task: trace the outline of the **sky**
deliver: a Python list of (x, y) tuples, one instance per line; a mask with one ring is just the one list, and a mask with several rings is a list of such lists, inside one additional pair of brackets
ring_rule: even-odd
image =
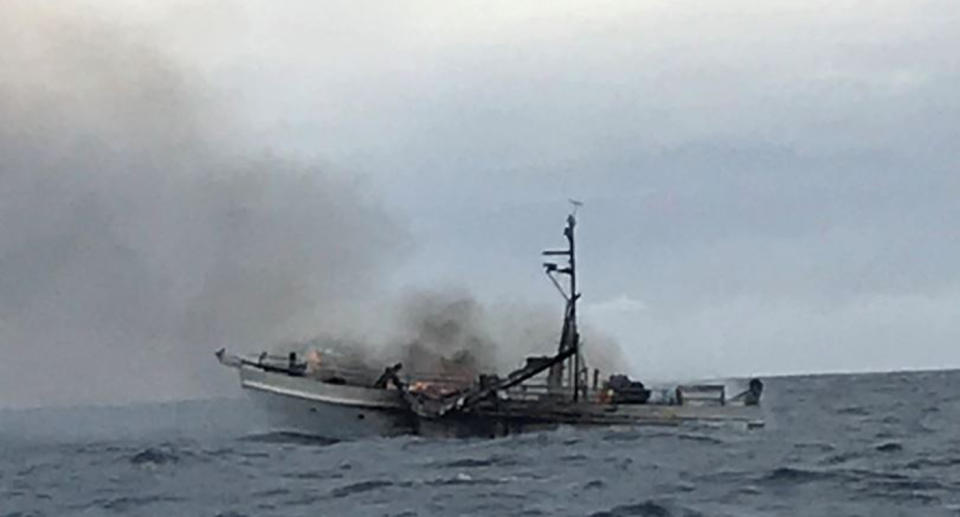
[(336, 329), (361, 334), (379, 315), (368, 306), (417, 289), (463, 289), (489, 308), (525, 304), (560, 312), (559, 299), (540, 271), (539, 250), (561, 244), (568, 197), (584, 202), (578, 213), (584, 322), (618, 341), (631, 372), (643, 379), (960, 367), (960, 170), (960, 15), (950, 1), (668, 2), (374, 2), (219, 0), (172, 2), (70, 0), (48, 5), (16, 0), (4, 3), (0, 34), (0, 152), (0, 239), (0, 408), (211, 396), (235, 393), (235, 379), (212, 361), (211, 351), (221, 346), (256, 352), (266, 343)]

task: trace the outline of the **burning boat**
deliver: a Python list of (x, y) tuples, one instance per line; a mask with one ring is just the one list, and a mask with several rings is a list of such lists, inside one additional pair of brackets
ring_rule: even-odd
[(282, 358), (265, 353), (243, 358), (220, 349), (215, 353), (221, 364), (238, 369), (242, 388), (261, 401), (283, 429), (340, 439), (412, 433), (451, 436), (497, 436), (564, 425), (654, 425), (673, 426), (688, 422), (733, 422), (756, 428), (764, 424), (759, 406), (764, 384), (758, 379), (752, 379), (746, 389), (729, 398), (725, 384), (690, 384), (655, 390), (622, 374), (611, 375), (601, 383), (599, 370), (587, 368), (577, 324), (578, 302), (575, 237), (576, 218), (570, 214), (564, 232), (567, 244), (564, 249), (543, 251), (544, 256), (561, 260), (542, 264), (547, 275), (566, 303), (557, 351), (550, 355), (528, 357), (522, 367), (503, 376), (492, 373), (468, 377), (404, 372), (402, 363), (390, 365), (380, 370), (342, 360), (333, 351), (313, 352), (301, 358), (295, 351)]

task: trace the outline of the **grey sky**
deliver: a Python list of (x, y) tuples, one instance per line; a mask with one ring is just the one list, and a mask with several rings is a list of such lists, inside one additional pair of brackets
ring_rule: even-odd
[[(30, 20), (8, 35), (24, 51), (0, 62), (3, 74), (37, 67), (35, 84), (7, 80), (7, 110), (33, 125), (37, 111), (17, 111), (10, 84), (42, 106), (56, 72), (41, 73), (51, 54), (36, 51), (58, 28), (49, 19), (119, 35), (115, 59), (94, 58), (136, 98), (163, 79), (149, 112), (81, 110), (69, 99), (71, 119), (57, 119), (57, 131), (117, 139), (128, 149), (148, 139), (146, 154), (199, 153), (178, 157), (176, 181), (165, 166), (121, 179), (98, 173), (96, 182), (53, 165), (58, 187), (73, 192), (82, 187), (111, 198), (152, 202), (107, 203), (120, 219), (133, 212), (131, 232), (159, 226), (194, 240), (182, 246), (131, 245), (152, 272), (159, 263), (177, 266), (156, 282), (221, 283), (221, 292), (254, 296), (272, 284), (268, 273), (256, 280), (213, 264), (217, 249), (252, 253), (255, 267), (270, 270), (272, 250), (316, 232), (317, 246), (344, 241), (361, 258), (383, 245), (390, 258), (361, 269), (334, 268), (362, 289), (381, 284), (391, 289), (452, 285), (467, 287), (485, 302), (555, 303), (553, 291), (538, 270), (540, 248), (558, 243), (568, 196), (581, 199), (583, 287), (588, 321), (616, 336), (643, 378), (960, 366), (960, 234), (958, 130), (960, 126), (960, 16), (953, 2), (549, 2), (403, 2), (276, 2), (236, 0), (155, 4), (150, 2), (58, 3), (55, 16), (28, 14), (23, 1), (4, 8)], [(310, 332), (312, 315), (352, 289), (331, 288), (321, 280), (273, 309), (283, 312), (305, 300), (310, 307), (291, 322), (276, 314), (263, 317), (271, 330), (256, 333), (221, 314), (261, 312), (258, 303), (238, 308), (209, 294), (203, 304), (207, 317), (226, 318), (218, 329), (191, 333), (194, 344), (141, 353), (144, 363), (208, 361), (209, 350), (227, 340), (269, 339)], [(8, 312), (2, 351), (15, 358), (0, 373), (44, 366), (57, 346), (39, 346), (23, 313)], [(53, 266), (47, 225), (6, 222), (4, 236), (28, 236), (15, 255), (41, 278)], [(262, 236), (247, 242), (242, 221), (229, 235), (238, 242), (207, 244), (223, 236), (218, 218), (252, 204), (277, 217), (257, 219)], [(313, 164), (307, 170), (324, 170), (307, 190), (265, 172), (276, 156)], [(0, 404), (23, 405), (109, 399), (110, 383), (86, 397), (53, 393), (5, 395)], [(335, 258), (295, 244), (283, 269), (285, 283)], [(221, 190), (200, 164), (239, 155), (244, 178)], [(176, 397), (224, 391), (224, 384), (204, 382), (170, 393), (166, 374), (153, 379), (158, 391)], [(366, 222), (359, 230), (322, 223), (289, 231), (291, 221), (355, 217)], [(28, 197), (7, 195), (3, 217), (37, 210)], [(88, 28), (76, 37), (98, 57), (111, 39), (91, 43)], [(12, 307), (27, 299), (6, 281), (0, 294)], [(7, 156), (29, 156), (11, 170), (33, 170), (34, 155), (4, 150)], [(115, 292), (99, 284), (107, 300), (130, 291), (122, 278)], [(190, 296), (179, 290), (164, 307), (173, 312)], [(198, 248), (207, 250), (175, 260), (157, 255)], [(344, 207), (296, 209), (318, 198)], [(7, 257), (0, 272), (8, 278), (23, 271)], [(28, 177), (9, 172), (0, 179), (11, 193), (14, 179)], [(228, 375), (212, 367), (190, 375)], [(92, 249), (116, 260), (106, 243)], [(181, 315), (158, 322), (184, 327)], [(194, 194), (197, 183), (209, 186), (205, 194)], [(171, 209), (183, 218), (159, 218)], [(103, 352), (90, 345), (77, 354)], [(107, 97), (91, 105), (114, 106)], [(19, 125), (8, 116), (4, 129)]]

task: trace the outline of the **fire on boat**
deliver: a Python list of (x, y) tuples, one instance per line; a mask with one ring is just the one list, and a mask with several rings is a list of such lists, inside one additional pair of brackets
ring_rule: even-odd
[(564, 232), (566, 247), (542, 252), (550, 261), (543, 263), (544, 272), (564, 300), (564, 316), (557, 348), (553, 354), (528, 357), (523, 366), (505, 375), (460, 370), (454, 374), (405, 372), (401, 362), (378, 369), (344, 360), (333, 351), (311, 351), (301, 357), (295, 352), (279, 357), (265, 353), (241, 358), (222, 349), (215, 352), (220, 363), (239, 370), (241, 386), (262, 403), (277, 419), (278, 428), (338, 439), (413, 433), (452, 436), (496, 436), (563, 425), (680, 425), (686, 422), (732, 422), (751, 428), (765, 425), (760, 404), (764, 386), (760, 379), (750, 379), (746, 387), (729, 396), (726, 383), (699, 383), (653, 388), (622, 374), (611, 374), (602, 383), (599, 369), (588, 370), (578, 326), (577, 308), (581, 297), (577, 287), (575, 215), (568, 215)]

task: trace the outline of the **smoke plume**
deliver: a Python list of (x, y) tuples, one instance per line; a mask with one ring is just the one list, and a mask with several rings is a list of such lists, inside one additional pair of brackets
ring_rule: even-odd
[[(388, 351), (399, 352), (408, 372), (439, 372), (462, 376), (468, 372), (506, 373), (521, 366), (526, 357), (532, 355), (548, 355), (556, 352), (559, 343), (563, 312), (555, 308), (524, 303), (482, 304), (464, 289), (419, 291), (398, 302), (397, 331), (392, 334), (401, 341), (391, 341), (384, 349)], [(614, 340), (589, 326), (580, 328), (588, 368), (598, 368), (607, 373), (623, 368), (624, 362), (621, 350)]]
[(344, 320), (358, 293), (369, 293), (381, 270), (380, 252), (403, 250), (401, 232), (363, 189), (363, 184), (308, 164), (279, 158), (248, 147), (241, 126), (200, 82), (142, 33), (116, 27), (91, 16), (66, 16), (35, 2), (4, 2), (0, 30), (0, 282), (0, 406), (179, 398), (224, 393), (234, 389), (233, 380), (216, 369), (210, 352), (221, 345), (241, 348), (311, 333), (321, 326)]
[(382, 210), (363, 182), (312, 163), (276, 156), (255, 147), (256, 138), (196, 73), (177, 61), (150, 32), (65, 5), (13, 0), (0, 10), (0, 275), (0, 407), (171, 399), (236, 393), (235, 378), (218, 368), (210, 352), (222, 346), (246, 352), (279, 343), (340, 344), (378, 364), (393, 358), (404, 361), (409, 371), (455, 368), (505, 371), (517, 366), (527, 354), (554, 351), (560, 328), (560, 311), (512, 304), (484, 306), (464, 291), (427, 290), (397, 299), (377, 289), (387, 264), (408, 249), (403, 230)]

